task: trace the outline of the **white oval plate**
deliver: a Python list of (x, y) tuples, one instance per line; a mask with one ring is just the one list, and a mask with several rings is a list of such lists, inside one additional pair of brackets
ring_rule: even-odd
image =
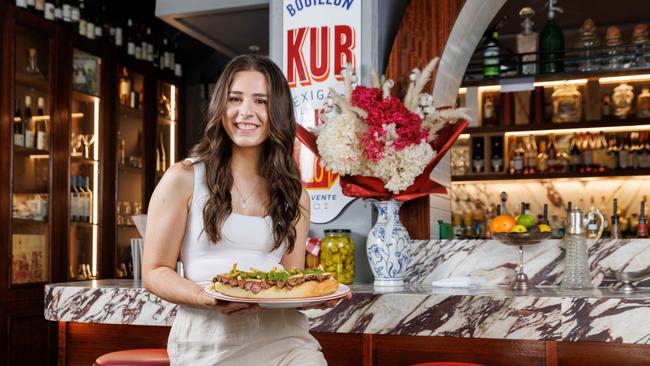
[(219, 300), (227, 301), (259, 304), (263, 308), (297, 308), (318, 305), (327, 301), (341, 298), (350, 293), (350, 288), (343, 284), (339, 284), (338, 290), (331, 294), (315, 297), (287, 299), (255, 299), (235, 297), (225, 295), (211, 288), (212, 284), (204, 285), (204, 292), (208, 295)]

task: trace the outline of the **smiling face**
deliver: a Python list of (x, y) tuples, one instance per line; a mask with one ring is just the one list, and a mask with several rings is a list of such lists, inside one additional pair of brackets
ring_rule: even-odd
[(234, 74), (228, 94), (223, 122), (224, 129), (232, 141), (234, 146), (243, 148), (260, 146), (269, 137), (268, 102), (267, 82), (265, 77), (261, 72), (255, 71), (241, 71)]

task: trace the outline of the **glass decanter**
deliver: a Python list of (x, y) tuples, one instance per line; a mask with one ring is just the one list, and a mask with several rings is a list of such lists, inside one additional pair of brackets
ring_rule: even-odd
[(607, 48), (606, 55), (604, 62), (603, 68), (606, 69), (612, 70), (621, 68), (623, 65), (623, 58), (624, 50), (620, 47), (622, 43), (621, 36), (621, 32), (619, 28), (615, 26), (611, 26), (607, 29), (606, 36), (606, 44)]
[(591, 18), (587, 18), (580, 29), (578, 38), (576, 44), (576, 48), (581, 49), (580, 54), (583, 59), (578, 62), (578, 70), (584, 72), (597, 70), (599, 69), (600, 59), (598, 56), (598, 52), (596, 49), (600, 46), (600, 42), (596, 32), (596, 27), (594, 22)]
[(634, 58), (633, 62), (634, 66), (639, 67), (646, 67), (650, 65), (650, 44), (648, 38), (648, 28), (646, 24), (641, 23), (636, 25), (633, 30), (633, 35), (632, 39), (634, 46)]
[(565, 84), (563, 85), (557, 86), (552, 94), (553, 118), (553, 123), (578, 122), (581, 118), (582, 95), (578, 90), (576, 85)]
[(631, 109), (633, 97), (633, 87), (625, 83), (624, 83), (614, 88), (612, 97), (612, 101), (614, 106), (614, 115), (622, 119), (626, 119)]

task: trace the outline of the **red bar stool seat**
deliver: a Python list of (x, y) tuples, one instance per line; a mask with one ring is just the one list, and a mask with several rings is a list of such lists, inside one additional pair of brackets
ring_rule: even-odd
[(94, 366), (168, 366), (170, 365), (166, 349), (162, 348), (160, 349), (137, 349), (118, 351), (105, 354), (96, 359)]
[(456, 362), (430, 362), (426, 363), (420, 363), (412, 365), (410, 366), (484, 366), (486, 365), (472, 363)]

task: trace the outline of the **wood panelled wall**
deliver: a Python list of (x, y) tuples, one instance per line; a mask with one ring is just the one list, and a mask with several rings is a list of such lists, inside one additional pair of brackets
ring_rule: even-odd
[[(411, 70), (416, 67), (423, 68), (434, 56), (441, 56), (452, 28), (465, 0), (411, 0), (403, 18), (392, 48), (386, 74), (388, 78), (395, 80), (394, 95), (401, 97), (405, 94), (408, 83), (408, 77)], [(409, 201), (401, 208), (401, 221), (409, 232), (412, 239), (430, 239), (430, 231), (429, 198), (425, 197), (420, 199)], [(430, 83), (425, 90), (431, 90), (431, 83)], [(434, 74), (432, 80), (436, 79)]]

